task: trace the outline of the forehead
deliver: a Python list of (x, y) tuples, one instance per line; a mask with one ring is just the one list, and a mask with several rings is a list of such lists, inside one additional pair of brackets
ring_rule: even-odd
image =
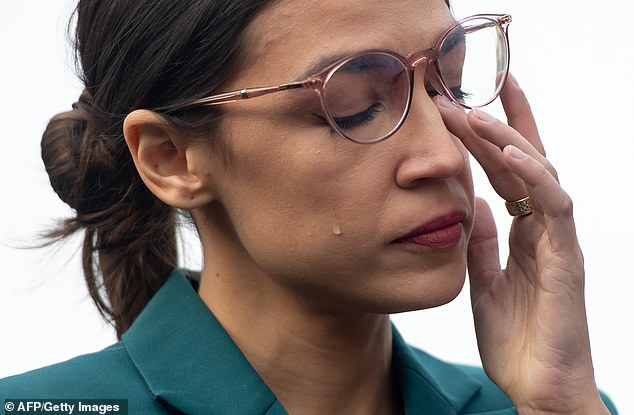
[(283, 82), (294, 80), (318, 62), (329, 56), (343, 55), (369, 49), (389, 49), (406, 56), (411, 52), (433, 46), (438, 37), (454, 20), (444, 0), (276, 0), (263, 9), (245, 31), (243, 56), (245, 65), (240, 72), (240, 78), (251, 78), (255, 81), (263, 82), (267, 80)]

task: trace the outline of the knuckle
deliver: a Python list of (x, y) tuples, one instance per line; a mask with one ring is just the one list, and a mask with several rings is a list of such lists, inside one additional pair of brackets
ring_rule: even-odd
[(560, 201), (559, 203), (558, 210), (560, 214), (565, 216), (572, 217), (574, 208), (573, 206), (573, 202), (569, 195), (564, 192), (563, 196)]

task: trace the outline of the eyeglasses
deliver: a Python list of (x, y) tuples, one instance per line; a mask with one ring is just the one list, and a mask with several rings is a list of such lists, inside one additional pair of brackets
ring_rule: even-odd
[(219, 94), (196, 100), (176, 108), (178, 110), (200, 106), (213, 106), (261, 96), (277, 92), (301, 88), (313, 89), (318, 95), (328, 124), (343, 137), (357, 143), (375, 143), (386, 139), (394, 134), (403, 124), (411, 106), (414, 87), (414, 69), (423, 62), (427, 63), (425, 70), (425, 84), (428, 95), (444, 95), (456, 105), (466, 109), (485, 106), (493, 101), (499, 94), (508, 76), (509, 52), (507, 27), (511, 20), (511, 15), (481, 14), (463, 18), (442, 34), (434, 47), (413, 53), (405, 57), (388, 50), (368, 50), (339, 60), (320, 72), (301, 81), (268, 87), (247, 88)]

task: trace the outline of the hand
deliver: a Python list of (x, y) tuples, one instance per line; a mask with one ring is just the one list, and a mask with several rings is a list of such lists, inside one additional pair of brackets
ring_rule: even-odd
[(496, 227), (489, 206), (481, 198), (476, 201), (475, 223), (468, 249), (468, 264), (471, 288), (471, 298), (480, 355), (487, 374), (513, 401), (520, 413), (581, 414), (609, 413), (601, 401), (595, 383), (591, 358), (584, 299), (584, 279), (583, 256), (576, 236), (571, 200), (559, 184), (556, 172), (546, 157), (529, 104), (514, 78), (510, 77), (500, 96), (509, 122), (508, 126), (478, 110), (466, 114), (443, 98), (437, 99), (438, 107), (449, 130), (459, 138), (482, 166), (495, 190), (504, 200), (513, 201), (530, 195), (534, 210), (533, 215), (514, 218), (509, 237), (510, 251), (505, 270), (500, 265)]

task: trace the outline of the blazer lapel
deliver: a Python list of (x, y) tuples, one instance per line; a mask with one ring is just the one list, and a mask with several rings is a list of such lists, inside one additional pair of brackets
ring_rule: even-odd
[[(466, 368), (439, 360), (422, 351), (407, 345), (397, 330), (393, 326), (393, 362), (402, 392), (406, 410), (406, 415), (420, 415), (424, 414), (443, 415), (447, 414), (480, 415), (506, 415), (517, 414), (510, 402), (484, 375), (480, 368)], [(503, 409), (493, 409), (496, 405)], [(476, 373), (482, 376), (476, 376), (470, 372)]]
[(130, 329), (121, 338), (131, 358), (155, 399), (173, 411), (190, 415), (206, 414), (252, 415), (256, 414), (281, 415), (287, 414), (274, 396), (201, 300), (181, 269), (176, 270), (152, 299)]

